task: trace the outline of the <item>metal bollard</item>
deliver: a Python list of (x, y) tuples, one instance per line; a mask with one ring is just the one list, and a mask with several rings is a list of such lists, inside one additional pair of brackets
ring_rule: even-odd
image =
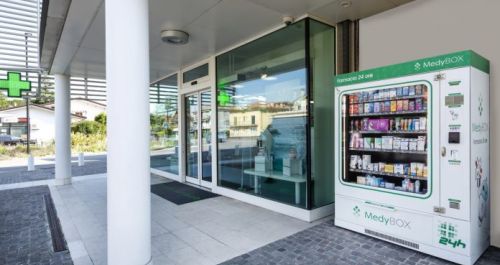
[(79, 153), (78, 158), (78, 166), (84, 166), (85, 162), (84, 155), (84, 153)]
[(28, 171), (33, 171), (35, 170), (34, 157), (30, 154), (28, 157), (28, 161), (27, 168), (28, 166)]

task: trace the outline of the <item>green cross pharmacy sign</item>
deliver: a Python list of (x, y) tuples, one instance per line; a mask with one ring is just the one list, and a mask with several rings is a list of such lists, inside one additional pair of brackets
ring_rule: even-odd
[(26, 91), (26, 92), (31, 90), (31, 82), (29, 81), (25, 81), (21, 80), (21, 75), (20, 73), (12, 72), (8, 72), (7, 77), (7, 79), (0, 79), (0, 90), (7, 90), (8, 97), (15, 97), (19, 98), (22, 96), (22, 92)]
[(225, 91), (224, 90), (220, 91), (218, 98), (219, 103), (221, 106), (225, 106), (229, 104), (231, 100), (231, 96)]

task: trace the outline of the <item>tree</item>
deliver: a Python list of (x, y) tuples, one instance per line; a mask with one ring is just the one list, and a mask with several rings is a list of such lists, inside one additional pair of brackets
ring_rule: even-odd
[(107, 122), (107, 117), (106, 113), (103, 112), (95, 116), (94, 121), (95, 121), (105, 126), (106, 126)]
[(54, 103), (54, 99), (53, 84), (51, 83), (47, 75), (44, 75), (39, 78), (41, 78), (40, 82), (41, 86), (40, 89), (40, 93), (38, 97), (32, 100), (32, 103), (37, 104), (41, 104), (39, 105)]
[(2, 92), (0, 92), (0, 110), (6, 109), (14, 107), (23, 106), (25, 105), (25, 101), (24, 100), (16, 99), (10, 99)]

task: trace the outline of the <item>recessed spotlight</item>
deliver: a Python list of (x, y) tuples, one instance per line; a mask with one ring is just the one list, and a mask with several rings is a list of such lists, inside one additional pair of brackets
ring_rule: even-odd
[(351, 6), (352, 4), (353, 3), (349, 0), (344, 0), (340, 2), (339, 5), (343, 8), (347, 8)]
[(189, 34), (183, 31), (179, 30), (164, 30), (162, 31), (161, 32), (161, 38), (163, 42), (175, 45), (182, 45), (188, 43), (189, 39)]

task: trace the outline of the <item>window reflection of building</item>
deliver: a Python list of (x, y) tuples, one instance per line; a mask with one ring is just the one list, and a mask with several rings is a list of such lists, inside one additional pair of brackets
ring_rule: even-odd
[(156, 95), (155, 100), (151, 102), (150, 108), (151, 144), (151, 168), (174, 174), (178, 174), (179, 154), (179, 143), (178, 139), (179, 135), (179, 115), (177, 89), (177, 75), (173, 75), (153, 85), (150, 89), (150, 94)]
[[(296, 23), (218, 56), (216, 61), (217, 75), (217, 97), (218, 183), (222, 187), (249, 193), (261, 197), (305, 208), (311, 208), (325, 205), (333, 202), (332, 163), (327, 161), (331, 159), (332, 140), (328, 138), (333, 134), (331, 109), (333, 102), (333, 91), (330, 85), (334, 70), (333, 63), (335, 32), (332, 27), (307, 19)], [(312, 140), (313, 133), (316, 138), (317, 147)], [(314, 125), (315, 118), (322, 121)], [(322, 167), (318, 166), (320, 159)]]
[(269, 119), (269, 113), (266, 113), (260, 110), (254, 110), (256, 111), (240, 112), (234, 112), (229, 114), (230, 120), (234, 121), (230, 125), (229, 136), (230, 138), (239, 137), (255, 137), (259, 136), (260, 132), (268, 126), (270, 122)]

